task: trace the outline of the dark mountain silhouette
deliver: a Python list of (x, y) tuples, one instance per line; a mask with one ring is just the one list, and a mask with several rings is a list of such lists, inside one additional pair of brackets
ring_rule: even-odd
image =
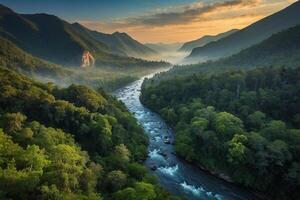
[(11, 41), (25, 51), (35, 56), (58, 64), (69, 65), (80, 65), (81, 63), (83, 52), (88, 51), (102, 62), (108, 63), (113, 60), (116, 63), (120, 58), (123, 63), (126, 58), (130, 64), (132, 58), (128, 58), (127, 56), (139, 56), (132, 54), (139, 52), (144, 55), (148, 53), (155, 53), (154, 51), (134, 40), (126, 34), (122, 33), (117, 33), (110, 35), (106, 35), (111, 39), (100, 40), (100, 35), (105, 35), (85, 28), (80, 25), (81, 29), (85, 29), (85, 31), (80, 30), (78, 25), (71, 24), (53, 15), (43, 14), (19, 14), (0, 4), (0, 36), (1, 36)]
[(78, 31), (84, 34), (88, 35), (94, 39), (103, 43), (107, 45), (111, 52), (121, 55), (125, 55), (133, 57), (141, 58), (145, 58), (153, 56), (157, 56), (158, 54), (157, 52), (135, 40), (126, 33), (114, 32), (116, 33), (111, 34), (107, 34), (95, 31), (90, 30), (78, 23), (75, 23), (71, 25)]
[(297, 2), (284, 9), (261, 20), (233, 34), (226, 37), (215, 42), (210, 43), (202, 47), (196, 48), (192, 51), (190, 55), (185, 60), (192, 61), (200, 61), (212, 59), (216, 59), (227, 56), (233, 55), (241, 50), (251, 46), (260, 42), (269, 37), (273, 34), (283, 30), (300, 24), (300, 19), (299, 15), (300, 11), (300, 3), (298, 0)]
[(273, 35), (269, 38), (258, 44), (248, 48), (234, 55), (227, 58), (222, 59), (218, 61), (224, 65), (230, 65), (244, 67), (258, 66), (275, 65), (296, 65), (300, 63), (300, 25), (290, 28)]
[(180, 51), (191, 52), (194, 48), (201, 47), (211, 42), (216, 41), (220, 39), (228, 36), (238, 31), (238, 29), (232, 29), (232, 30), (222, 33), (215, 35), (207, 35), (195, 40), (188, 42), (184, 43), (179, 50)]
[(258, 44), (252, 46), (243, 50), (238, 53), (231, 56), (227, 57), (214, 61), (208, 61), (203, 63), (193, 64), (189, 65), (177, 66), (165, 73), (159, 78), (163, 79), (169, 79), (173, 78), (178, 75), (183, 76), (189, 76), (189, 75), (201, 72), (207, 72), (216, 73), (230, 70), (241, 69), (241, 70), (259, 67), (281, 66), (290, 67), (298, 67), (300, 62), (300, 25), (284, 30), (275, 34), (263, 41)]

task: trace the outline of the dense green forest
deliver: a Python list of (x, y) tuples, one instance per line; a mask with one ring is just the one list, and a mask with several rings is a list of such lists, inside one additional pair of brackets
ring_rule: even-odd
[(84, 86), (74, 85), (64, 89), (60, 89), (51, 83), (43, 84), (32, 80), (8, 69), (0, 68), (0, 199), (82, 199), (145, 200), (175, 199), (158, 186), (154, 177), (150, 176), (147, 170), (141, 163), (147, 156), (147, 138), (142, 129), (130, 113), (126, 110), (125, 106), (109, 95), (102, 91), (97, 92)]
[(158, 76), (154, 79), (147, 80), (143, 83), (141, 101), (151, 109), (157, 112), (174, 128), (176, 136), (175, 148), (177, 153), (187, 160), (218, 174), (225, 174), (230, 180), (248, 187), (264, 192), (272, 199), (299, 199), (300, 179), (300, 67), (295, 68), (277, 67), (266, 67), (248, 70), (233, 70), (215, 74), (203, 72), (189, 76), (182, 76), (178, 75), (166, 80), (160, 79), (163, 75)]

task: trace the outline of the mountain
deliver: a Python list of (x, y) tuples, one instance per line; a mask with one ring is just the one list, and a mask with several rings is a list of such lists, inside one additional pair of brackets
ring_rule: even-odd
[(294, 65), (299, 65), (300, 61), (300, 25), (290, 28), (273, 35), (269, 38), (258, 44), (241, 51), (237, 54), (231, 56), (227, 58), (222, 59), (216, 63), (222, 63), (222, 65), (226, 65), (244, 67), (256, 66), (277, 65), (287, 65), (285, 66)]
[(234, 70), (232, 69), (240, 70), (260, 67), (277, 66), (294, 67), (298, 67), (300, 63), (300, 25), (281, 31), (273, 35), (260, 43), (247, 48), (231, 56), (226, 57), (215, 61), (209, 61), (202, 63), (176, 66), (167, 72), (161, 74), (159, 77), (160, 80), (166, 79), (165, 80), (174, 78), (176, 76), (188, 76), (194, 74), (205, 72), (210, 72), (214, 74), (221, 73), (227, 70)]
[(94, 39), (103, 43), (110, 49), (110, 51), (116, 54), (123, 55), (140, 58), (147, 58), (153, 56), (157, 56), (158, 54), (157, 52), (135, 40), (126, 33), (114, 32), (116, 33), (111, 34), (107, 34), (95, 31), (90, 30), (78, 23), (71, 24), (77, 31), (82, 33), (88, 35)]
[(29, 53), (40, 58), (59, 64), (76, 64), (80, 63), (82, 54), (85, 49), (95, 53), (104, 53), (109, 49), (105, 44), (95, 40), (74, 30), (71, 24), (52, 15), (43, 14), (21, 15), (14, 12), (8, 8), (1, 6), (0, 9), (0, 35), (13, 41), (18, 46)]
[(211, 59), (216, 59), (234, 54), (241, 50), (251, 46), (258, 43), (271, 36), (271, 35), (280, 31), (300, 24), (300, 19), (299, 15), (300, 11), (300, 2), (298, 1), (284, 9), (261, 20), (249, 26), (226, 37), (215, 42), (210, 43), (202, 47), (195, 48), (191, 53), (186, 59), (186, 61), (200, 61)]
[(211, 42), (216, 41), (223, 38), (228, 36), (238, 31), (238, 29), (232, 29), (232, 30), (222, 33), (215, 35), (207, 35), (200, 38), (199, 39), (184, 43), (180, 48), (179, 51), (191, 52), (194, 48), (201, 47)]
[(76, 24), (71, 24), (55, 16), (46, 14), (19, 14), (0, 4), (0, 35), (16, 44), (19, 47), (25, 51), (35, 56), (57, 64), (66, 65), (81, 65), (83, 54), (87, 51), (91, 53), (101, 65), (103, 63), (113, 65), (119, 61), (123, 63), (125, 62), (129, 63), (136, 62), (136, 59), (129, 58), (126, 56), (137, 56), (138, 52), (142, 55), (155, 54), (155, 52), (149, 48), (139, 43), (124, 33), (117, 33), (110, 35), (104, 39), (103, 34), (90, 30)]

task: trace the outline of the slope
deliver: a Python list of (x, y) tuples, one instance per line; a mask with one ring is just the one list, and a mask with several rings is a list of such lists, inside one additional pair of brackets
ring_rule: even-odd
[(278, 33), (273, 35), (269, 38), (258, 44), (241, 51), (239, 53), (224, 59), (222, 59), (217, 63), (223, 63), (223, 65), (228, 65), (244, 67), (255, 66), (278, 65), (288, 65), (286, 66), (294, 65), (298, 65), (300, 62), (300, 25), (289, 29)]
[(125, 33), (116, 32), (112, 34), (107, 34), (95, 31), (90, 30), (78, 23), (75, 23), (71, 25), (78, 31), (82, 33), (86, 34), (90, 36), (96, 40), (106, 44), (112, 52), (117, 54), (140, 58), (145, 58), (153, 56), (157, 56), (158, 53), (145, 45), (142, 44), (135, 40), (127, 34)]
[(300, 24), (300, 19), (299, 15), (300, 11), (300, 2), (298, 1), (286, 8), (259, 21), (231, 35), (220, 40), (206, 45), (202, 47), (196, 48), (192, 51), (190, 55), (185, 59), (188, 61), (201, 61), (211, 59), (217, 59), (222, 57), (229, 56), (240, 51), (241, 50), (251, 46), (258, 43), (271, 36), (271, 35), (280, 31)]
[(96, 53), (104, 52), (108, 49), (105, 44), (99, 42), (92, 39), (75, 31), (70, 24), (52, 15), (43, 14), (21, 15), (14, 12), (8, 8), (1, 5), (0, 8), (0, 35), (9, 39), (15, 43), (24, 50), (40, 58), (59, 64), (77, 64), (81, 62), (81, 56), (84, 50), (88, 50), (92, 52), (98, 52)]
[(71, 73), (69, 70), (61, 68), (60, 66), (53, 64), (35, 57), (25, 52), (16, 46), (11, 42), (1, 37), (0, 38), (0, 66), (3, 67), (16, 71), (18, 71), (24, 73), (28, 75), (42, 75), (45, 77), (50, 77), (54, 78), (70, 75)]
[(188, 42), (185, 43), (180, 47), (179, 51), (191, 52), (194, 48), (201, 47), (211, 42), (216, 41), (223, 38), (228, 36), (238, 31), (238, 29), (233, 29), (226, 32), (215, 35), (207, 35), (195, 40)]

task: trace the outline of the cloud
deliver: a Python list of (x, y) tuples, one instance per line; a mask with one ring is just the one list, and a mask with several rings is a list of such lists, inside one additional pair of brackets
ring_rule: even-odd
[(206, 34), (216, 34), (234, 28), (242, 28), (262, 18), (283, 8), (296, 0), (218, 0), (218, 2), (211, 3), (206, 3), (198, 1), (193, 3), (165, 8), (152, 11), (138, 16), (112, 20), (108, 22), (90, 21), (78, 21), (82, 24), (92, 29), (104, 32), (124, 31), (131, 34), (139, 40), (152, 42), (157, 41), (163, 41), (174, 42), (195, 39)]
[(188, 23), (191, 22), (200, 16), (220, 9), (231, 7), (248, 7), (255, 6), (260, 0), (231, 0), (229, 1), (213, 3), (205, 3), (199, 2), (177, 7), (171, 7), (167, 9), (163, 10), (159, 10), (153, 13), (149, 13), (142, 16), (134, 17), (118, 20), (113, 21), (110, 25), (112, 27), (122, 27), (145, 26), (163, 26), (167, 25)]
[(232, 1), (221, 2), (210, 4), (196, 3), (188, 5), (183, 7), (182, 11), (172, 12), (173, 11), (167, 12), (163, 12), (150, 15), (136, 18), (129, 19), (129, 21), (133, 24), (147, 25), (154, 26), (158, 25), (160, 26), (164, 25), (177, 24), (187, 23), (192, 21), (196, 19), (196, 18), (200, 16), (217, 10), (222, 8), (235, 7), (239, 7), (252, 6), (256, 5), (257, 1), (258, 0), (230, 0)]

